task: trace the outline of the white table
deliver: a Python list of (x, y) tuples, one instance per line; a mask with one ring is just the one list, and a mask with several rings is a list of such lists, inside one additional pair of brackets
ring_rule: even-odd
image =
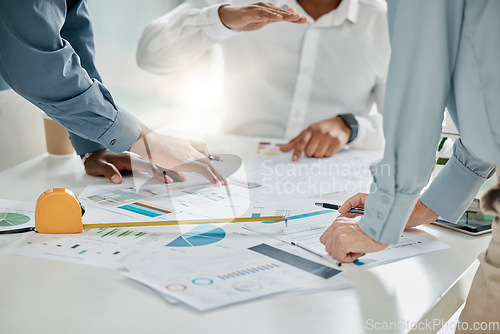
[[(420, 228), (422, 234), (449, 244), (451, 249), (412, 258), (371, 269), (345, 268), (346, 276), (356, 284), (356, 288), (289, 297), (271, 298), (242, 304), (206, 313), (197, 313), (169, 304), (149, 289), (126, 279), (117, 271), (113, 270), (12, 255), (0, 255), (0, 333), (12, 334), (19, 333), (55, 334), (60, 333), (135, 333), (274, 333), (349, 333), (380, 332), (376, 326), (393, 326), (407, 322), (412, 323), (436, 319), (448, 319), (464, 301), (473, 274), (477, 266), (476, 256), (487, 247), (490, 235), (473, 237), (434, 226)], [(44, 190), (54, 187), (67, 187), (77, 194), (89, 183), (104, 183), (108, 181), (85, 175), (78, 157), (61, 161), (42, 155), (0, 173), (0, 198), (28, 201), (35, 201)], [(410, 328), (402, 326), (386, 333), (408, 332)], [(440, 330), (438, 325), (428, 332)], [(333, 196), (332, 200), (344, 200)], [(416, 330), (420, 334), (426, 330)]]

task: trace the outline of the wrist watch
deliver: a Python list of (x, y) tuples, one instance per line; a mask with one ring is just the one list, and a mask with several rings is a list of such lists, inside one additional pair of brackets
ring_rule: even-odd
[(351, 134), (348, 140), (347, 144), (351, 143), (357, 136), (358, 134), (359, 125), (356, 119), (353, 114), (342, 114), (338, 115), (351, 130)]
[(88, 153), (84, 154), (81, 158), (82, 164), (85, 166), (86, 163), (88, 158), (95, 152), (91, 152), (93, 153)]

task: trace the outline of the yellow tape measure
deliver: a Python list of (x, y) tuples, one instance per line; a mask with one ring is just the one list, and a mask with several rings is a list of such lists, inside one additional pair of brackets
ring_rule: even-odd
[(141, 226), (183, 225), (188, 224), (223, 223), (239, 223), (273, 221), (282, 221), (287, 222), (286, 217), (282, 216), (254, 217), (229, 218), (209, 219), (187, 220), (157, 221), (139, 222), (84, 224), (82, 218), (85, 211), (79, 200), (74, 193), (67, 189), (61, 188), (53, 188), (46, 191), (40, 195), (37, 201), (35, 213), (35, 228), (38, 233), (53, 234), (80, 233), (85, 229), (94, 228), (124, 227)]
[(75, 194), (68, 189), (60, 188), (52, 188), (42, 193), (37, 200), (35, 212), (35, 227), (37, 232), (42, 233), (49, 233), (53, 234), (62, 233), (80, 233), (83, 229), (82, 217), (84, 210)]

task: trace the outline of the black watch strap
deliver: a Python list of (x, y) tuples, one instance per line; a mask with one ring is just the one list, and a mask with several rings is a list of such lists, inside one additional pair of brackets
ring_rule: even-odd
[(359, 128), (359, 125), (354, 115), (352, 114), (340, 114), (339, 117), (341, 117), (344, 122), (351, 130), (351, 134), (347, 143), (348, 144), (352, 142), (357, 137)]

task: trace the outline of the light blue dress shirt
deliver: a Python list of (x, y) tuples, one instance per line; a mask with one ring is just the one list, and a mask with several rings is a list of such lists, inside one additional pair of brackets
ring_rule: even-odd
[(69, 130), (72, 142), (78, 154), (96, 151), (105, 147), (114, 152), (121, 152), (129, 149), (139, 136), (140, 130), (140, 123), (134, 116), (116, 106), (110, 93), (103, 85), (94, 63), (94, 50), (93, 33), (86, 0), (3, 0), (0, 6), (0, 74), (10, 87), (44, 111), (49, 116)]
[(423, 187), (427, 184), (436, 160), (436, 150), (440, 137), (445, 105), (462, 137), (455, 143), (453, 156), (421, 198), (423, 203), (446, 220), (456, 222), (468, 206), (485, 180), (493, 174), (495, 165), (500, 165), (500, 0), (388, 0), (388, 11), (392, 53), (387, 84), (384, 114), (384, 131), (386, 142), (384, 157), (372, 166), (374, 181), (371, 192), (365, 204), (365, 214), (359, 223), (361, 230), (374, 239), (386, 243), (397, 242)]

